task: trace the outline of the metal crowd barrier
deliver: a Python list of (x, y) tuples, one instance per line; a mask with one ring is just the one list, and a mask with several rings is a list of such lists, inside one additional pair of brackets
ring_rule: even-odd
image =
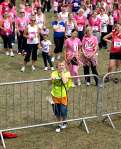
[(115, 128), (115, 126), (112, 119), (112, 116), (119, 114), (121, 114), (121, 71), (119, 71), (115, 72), (107, 73), (103, 78), (103, 85), (102, 98), (102, 102), (101, 100), (102, 106), (101, 110), (102, 112), (102, 116), (104, 117), (103, 121), (109, 120), (110, 123), (113, 128)]
[[(0, 134), (2, 143), (4, 148), (6, 148), (5, 142), (2, 133), (6, 131), (17, 130), (28, 128), (47, 126), (56, 124), (60, 123), (56, 121), (56, 120), (52, 110), (52, 106), (48, 101), (51, 95), (50, 90), (51, 92), (51, 86), (49, 85), (50, 79), (39, 79), (41, 80), (24, 81), (16, 82), (4, 83), (0, 83)], [(99, 91), (99, 87), (95, 86), (94, 83), (92, 85), (88, 86), (85, 84), (84, 79), (84, 75), (80, 76), (77, 76), (81, 79), (81, 84), (82, 85), (71, 88), (68, 93), (68, 117), (66, 121), (69, 122), (76, 121), (80, 121), (81, 125), (83, 123), (87, 133), (89, 133), (89, 130), (86, 121), (89, 119), (97, 118), (98, 116), (98, 108), (99, 110), (98, 104), (99, 100), (98, 97)], [(93, 75), (89, 75), (92, 79)]]

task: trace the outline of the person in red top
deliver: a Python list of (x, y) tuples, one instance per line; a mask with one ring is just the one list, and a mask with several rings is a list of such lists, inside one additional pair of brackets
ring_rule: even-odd
[[(121, 62), (121, 25), (117, 23), (115, 26), (114, 30), (110, 33), (108, 35), (104, 36), (104, 40), (111, 45), (110, 52), (110, 57), (108, 69), (108, 72), (117, 71)], [(112, 40), (109, 39), (113, 38), (112, 39)], [(109, 79), (110, 78), (106, 79), (109, 80)]]

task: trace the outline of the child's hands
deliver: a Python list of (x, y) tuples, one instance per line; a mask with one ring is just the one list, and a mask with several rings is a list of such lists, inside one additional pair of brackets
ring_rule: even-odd
[(38, 49), (41, 49), (41, 45), (39, 43), (38, 45)]

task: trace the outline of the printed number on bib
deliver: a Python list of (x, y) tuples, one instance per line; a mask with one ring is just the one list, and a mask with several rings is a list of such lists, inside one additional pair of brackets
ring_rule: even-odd
[(4, 22), (4, 28), (9, 29), (10, 29), (10, 23), (8, 22)]
[(83, 26), (78, 26), (78, 31), (83, 31)]
[(78, 7), (79, 6), (78, 3), (75, 2), (74, 5), (74, 7)]
[(114, 40), (114, 48), (121, 48), (121, 40)]
[(73, 47), (75, 52), (78, 51), (78, 44), (74, 44)]
[(93, 26), (93, 31), (98, 31), (98, 26)]

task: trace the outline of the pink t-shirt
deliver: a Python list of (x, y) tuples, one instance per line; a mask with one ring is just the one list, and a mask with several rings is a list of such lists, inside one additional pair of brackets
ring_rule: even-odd
[(9, 16), (12, 21), (13, 19), (13, 23), (16, 16), (15, 12), (11, 10), (9, 13)]
[(16, 7), (13, 7), (11, 10), (11, 12), (15, 15), (13, 16), (17, 16), (17, 12)]
[(25, 17), (29, 19), (31, 18), (32, 12), (32, 8), (25, 8)]
[(119, 21), (120, 11), (118, 10), (114, 10), (113, 13), (114, 21), (120, 22)]
[(84, 52), (86, 56), (91, 56), (96, 49), (97, 51), (97, 48), (96, 48), (98, 44), (98, 42), (97, 37), (92, 35), (93, 36), (89, 37), (85, 35), (83, 38), (82, 43), (83, 52)]
[(58, 11), (58, 3), (59, 2), (55, 1), (53, 3), (53, 9), (54, 11)]
[(79, 16), (75, 16), (75, 19), (77, 26), (78, 31), (83, 31), (86, 24), (87, 19), (86, 18), (85, 16), (81, 16), (77, 15)]
[(107, 0), (107, 4), (112, 4), (113, 5), (114, 0)]
[(35, 1), (32, 5), (33, 8), (37, 8), (41, 7), (41, 2), (39, 1)]
[(74, 40), (71, 36), (70, 38), (66, 39), (64, 45), (66, 49), (66, 54), (68, 58), (69, 56), (70, 60), (71, 58), (78, 55), (79, 53), (78, 54), (79, 50), (80, 45), (81, 47), (81, 42), (79, 38), (74, 38)]
[(98, 31), (99, 33), (100, 30), (101, 22), (100, 18), (96, 17), (97, 18), (91, 17), (90, 16), (89, 22), (90, 26), (91, 26), (93, 31)]
[(29, 23), (29, 19), (25, 17), (21, 18), (22, 17), (18, 17), (16, 20), (16, 24), (18, 28), (19, 31), (24, 31), (27, 26)]
[(98, 0), (92, 0), (92, 4), (95, 5), (96, 5), (97, 1)]
[(1, 28), (1, 34), (6, 35), (10, 35), (12, 32), (12, 20), (9, 18), (5, 19), (0, 20), (2, 21), (2, 27), (6, 30), (2, 30)]

